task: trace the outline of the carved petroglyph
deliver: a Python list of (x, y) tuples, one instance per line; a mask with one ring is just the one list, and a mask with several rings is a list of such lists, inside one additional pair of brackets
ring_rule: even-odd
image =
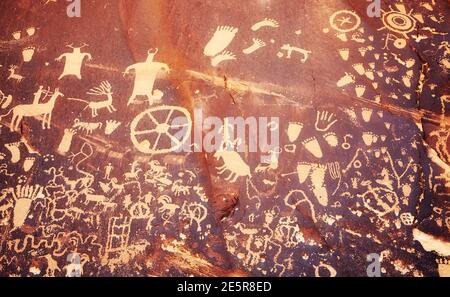
[(268, 18), (265, 18), (265, 19), (254, 24), (251, 28), (252, 31), (257, 31), (265, 27), (273, 28), (277, 28), (279, 27), (279, 23), (276, 20)]
[(111, 113), (117, 111), (113, 105), (112, 101), (113, 101), (112, 95), (113, 95), (112, 91), (112, 87), (108, 81), (104, 81), (97, 87), (93, 88), (87, 92), (88, 95), (92, 95), (97, 96), (105, 95), (107, 98), (107, 100), (94, 102), (90, 102), (85, 100), (74, 98), (67, 98), (70, 100), (80, 101), (87, 104), (86, 108), (90, 108), (92, 113), (92, 117), (98, 116), (98, 111), (102, 109), (107, 109)]
[(133, 92), (128, 101), (127, 105), (133, 104), (137, 96), (146, 96), (148, 101), (151, 106), (155, 100), (156, 101), (161, 99), (163, 95), (160, 90), (154, 90), (154, 86), (158, 73), (162, 70), (169, 72), (169, 67), (166, 63), (154, 62), (154, 56), (158, 53), (158, 49), (152, 50), (154, 51), (149, 50), (146, 61), (128, 66), (125, 70), (124, 75), (128, 74), (131, 70), (135, 70), (135, 75)]
[(13, 218), (13, 225), (17, 228), (22, 226), (25, 222), (30, 210), (32, 202), (39, 198), (43, 198), (43, 187), (38, 185), (34, 186), (30, 186), (26, 185), (24, 186), (18, 185), (15, 190), (11, 188), (11, 193), (15, 201), (14, 207)]
[(235, 37), (238, 30), (237, 28), (230, 26), (218, 26), (212, 37), (208, 42), (205, 47), (203, 53), (207, 56), (213, 57), (225, 50)]
[[(192, 127), (192, 121), (189, 112), (183, 108), (175, 106), (159, 106), (147, 110), (135, 117), (130, 126), (131, 132), (131, 139), (134, 145), (140, 152), (150, 154), (161, 154), (176, 151), (189, 139)], [(164, 147), (160, 141), (162, 137), (170, 139), (170, 147)], [(179, 129), (182, 128), (183, 137), (175, 137), (174, 134), (176, 130), (172, 133), (171, 129)], [(144, 127), (138, 128), (141, 126), (140, 121), (146, 121), (148, 118), (152, 124), (151, 127)], [(180, 120), (175, 123), (171, 123), (177, 113)], [(162, 121), (157, 118), (156, 114), (163, 114), (164, 121)]]
[(65, 129), (64, 132), (64, 134), (59, 145), (57, 150), (59, 154), (63, 155), (67, 154), (70, 150), (71, 144), (72, 144), (73, 136), (77, 133), (76, 130), (72, 129)]
[(253, 38), (252, 40), (253, 42), (254, 43), (247, 48), (243, 50), (243, 53), (247, 55), (253, 53), (259, 49), (265, 47), (266, 45), (266, 43), (262, 40), (257, 38)]
[(286, 54), (286, 59), (291, 59), (293, 53), (296, 52), (302, 55), (302, 59), (300, 61), (303, 63), (305, 63), (309, 58), (312, 53), (313, 52), (302, 48), (301, 48), (294, 46), (289, 45), (291, 44), (285, 44), (279, 49), (281, 50), (278, 55), (278, 57), (282, 58), (284, 55), (281, 51), (286, 51), (287, 55)]
[(8, 69), (9, 73), (10, 73), (8, 77), (7, 76), (7, 80), (13, 80), (18, 83), (22, 82), (25, 78), (25, 77), (21, 75), (16, 73), (18, 66), (16, 65), (10, 65), (10, 67)]
[(71, 44), (66, 46), (74, 50), (70, 53), (65, 53), (60, 56), (55, 60), (59, 62), (65, 59), (65, 63), (63, 73), (59, 76), (59, 80), (67, 76), (74, 76), (79, 79), (81, 79), (81, 71), (82, 63), (86, 57), (88, 61), (92, 60), (92, 55), (89, 53), (82, 53), (81, 50), (82, 48), (87, 46), (87, 44), (83, 44), (83, 45), (79, 47), (75, 47)]
[(64, 94), (60, 93), (59, 88), (56, 88), (50, 99), (46, 103), (30, 104), (24, 104), (18, 105), (13, 108), (5, 115), (0, 117), (1, 118), (7, 115), (12, 111), (12, 117), (10, 127), (10, 131), (17, 131), (21, 122), (24, 117), (31, 117), (42, 116), (42, 129), (51, 129), (51, 122), (52, 114), (55, 104), (56, 100), (60, 97), (64, 97)]
[[(158, 35), (160, 17), (140, 10), (152, 23), (148, 28), (121, 4), (121, 17), (134, 19), (124, 24), (132, 55), (121, 46), (120, 25), (111, 19), (112, 30), (89, 35), (98, 64), (85, 63), (90, 54), (82, 52), (84, 45), (58, 57), (65, 63), (62, 75), (51, 60), (57, 47), (51, 41), (58, 36), (44, 23), (14, 33), (10, 40), (0, 42), (0, 52), (5, 53), (0, 70), (4, 84), (0, 93), (0, 119), (13, 115), (11, 124), (2, 120), (0, 154), (0, 274), (12, 276), (178, 275), (318, 276), (365, 275), (365, 267), (347, 269), (371, 253), (379, 252), (383, 275), (425, 276), (448, 273), (446, 258), (435, 262), (435, 254), (449, 255), (445, 236), (450, 229), (450, 211), (447, 199), (450, 183), (447, 111), (450, 101), (441, 83), (450, 68), (450, 52), (444, 28), (446, 13), (436, 1), (429, 0), (418, 3), (394, 3), (383, 8), (381, 17), (369, 21), (358, 13), (361, 3), (351, 8), (343, 2), (327, 13), (307, 14), (301, 10), (282, 13), (290, 4), (276, 5), (270, 1), (258, 1), (254, 16), (246, 17), (247, 3), (237, 10), (213, 1), (207, 5), (219, 8), (210, 21), (217, 23), (209, 31), (198, 17), (204, 6), (186, 1), (181, 7), (168, 4), (171, 28)], [(214, 139), (221, 149), (202, 154), (203, 145), (189, 144), (195, 119), (189, 108), (202, 108), (204, 115), (248, 116), (274, 114), (282, 120), (264, 124), (268, 131), (283, 130), (279, 143), (260, 147), (261, 153), (253, 153), (243, 137)], [(32, 9), (31, 19), (42, 10), (50, 16), (57, 0), (43, 0)], [(168, 64), (155, 61), (158, 49), (147, 51), (150, 42), (163, 49)], [(127, 67), (129, 59), (143, 54), (148, 60)], [(99, 44), (95, 41), (105, 32), (114, 42)], [(57, 81), (64, 97), (56, 95), (49, 81)], [(192, 6), (190, 22), (183, 22), (183, 12)], [(113, 5), (101, 6), (94, 1), (108, 16)], [(423, 245), (423, 249), (411, 243), (412, 236)], [(133, 79), (131, 97), (126, 85)], [(75, 36), (86, 40), (82, 29)], [(168, 105), (159, 105), (163, 96)], [(196, 152), (182, 153), (194, 147)]]

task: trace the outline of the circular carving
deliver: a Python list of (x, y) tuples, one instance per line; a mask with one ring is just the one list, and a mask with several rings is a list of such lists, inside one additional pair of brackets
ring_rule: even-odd
[(330, 18), (330, 24), (332, 28), (340, 32), (345, 33), (350, 32), (355, 30), (359, 27), (361, 23), (361, 19), (360, 18), (355, 12), (346, 10), (342, 10), (335, 12)]
[[(150, 154), (162, 154), (172, 152), (178, 150), (190, 137), (192, 126), (192, 121), (189, 112), (184, 108), (173, 106), (160, 106), (158, 107), (150, 108), (135, 117), (130, 126), (131, 132), (131, 139), (133, 144), (140, 152)], [(176, 137), (174, 136), (172, 130), (178, 128), (183, 128), (184, 130), (181, 138), (178, 132)], [(178, 121), (175, 124), (170, 120), (175, 118), (180, 119), (185, 119), (182, 121)], [(164, 144), (164, 139), (168, 141), (170, 145)], [(164, 119), (163, 121), (159, 120), (161, 114)], [(141, 127), (145, 125), (145, 130), (137, 130), (143, 128)]]
[(404, 14), (400, 12), (395, 11), (391, 11), (383, 14), (382, 19), (384, 26), (389, 30), (398, 33), (402, 34), (406, 34), (411, 32), (414, 31), (416, 24), (416, 20), (412, 17), (406, 14)]

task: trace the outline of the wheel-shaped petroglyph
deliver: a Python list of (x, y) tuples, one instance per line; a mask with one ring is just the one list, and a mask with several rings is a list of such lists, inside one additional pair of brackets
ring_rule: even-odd
[(423, 22), (423, 16), (419, 13), (415, 13), (412, 9), (409, 13), (404, 4), (399, 3), (395, 5), (396, 9), (389, 5), (390, 11), (383, 11), (382, 20), (384, 27), (379, 29), (381, 30), (386, 29), (393, 32), (401, 34), (406, 38), (408, 38), (407, 34), (412, 32), (416, 29), (417, 21)]
[(131, 139), (133, 144), (140, 152), (150, 154), (162, 154), (172, 152), (178, 150), (190, 137), (192, 126), (192, 122), (190, 114), (185, 108), (174, 106), (158, 106), (147, 110), (138, 115), (131, 123)]
[(355, 12), (346, 10), (341, 10), (336, 12), (331, 16), (329, 21), (332, 28), (339, 32), (344, 33), (350, 32), (355, 30), (359, 27), (361, 23), (361, 19)]

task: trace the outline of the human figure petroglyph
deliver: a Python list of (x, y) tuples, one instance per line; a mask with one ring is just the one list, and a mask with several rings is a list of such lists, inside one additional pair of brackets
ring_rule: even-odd
[[(38, 90), (33, 94), (34, 96), (33, 100), (33, 104), (39, 104), (40, 100), (42, 96), (42, 94), (44, 94), (46, 95), (50, 93), (50, 88), (48, 88), (45, 92), (42, 85), (40, 86), (39, 86)], [(45, 99), (45, 98), (46, 97), (42, 98)]]
[(111, 163), (109, 163), (105, 166), (104, 170), (105, 169), (104, 179), (109, 180), (110, 178), (110, 174), (111, 176), (112, 171), (114, 168)]
[(134, 64), (127, 67), (124, 73), (124, 75), (128, 74), (131, 70), (135, 70), (135, 77), (133, 93), (129, 99), (127, 105), (133, 104), (137, 96), (146, 96), (149, 101), (149, 104), (152, 105), (154, 100), (160, 100), (162, 97), (162, 92), (159, 90), (154, 90), (154, 86), (156, 79), (158, 73), (162, 70), (168, 72), (171, 70), (167, 64), (153, 61), (155, 56), (158, 52), (158, 48), (153, 51), (149, 50), (148, 53), (147, 60), (144, 62)]
[(65, 58), (65, 64), (63, 72), (59, 77), (59, 80), (66, 76), (74, 76), (81, 80), (81, 69), (83, 61), (87, 56), (88, 61), (92, 60), (92, 55), (89, 53), (82, 53), (81, 50), (82, 48), (87, 46), (87, 44), (83, 44), (83, 45), (79, 47), (75, 47), (71, 44), (66, 46), (74, 50), (72, 53), (65, 53), (58, 57), (55, 61), (62, 61), (63, 58)]
[(264, 212), (264, 220), (262, 228), (250, 228), (246, 227), (244, 223), (238, 223), (234, 226), (244, 234), (249, 236), (248, 237), (245, 243), (245, 247), (247, 254), (244, 260), (245, 264), (250, 267), (255, 266), (259, 264), (261, 260), (261, 256), (265, 254), (270, 243), (272, 243), (274, 232), (270, 225), (271, 225), (273, 221), (279, 214), (279, 210), (276, 206), (274, 209), (270, 210)]

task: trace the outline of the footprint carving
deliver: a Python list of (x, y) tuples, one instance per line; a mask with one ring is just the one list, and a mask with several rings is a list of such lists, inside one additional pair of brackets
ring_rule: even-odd
[(235, 37), (238, 30), (237, 28), (230, 26), (219, 26), (216, 30), (213, 36), (209, 41), (204, 49), (204, 54), (207, 56), (213, 57), (225, 50)]
[(252, 31), (257, 31), (264, 27), (268, 27), (277, 28), (279, 27), (279, 23), (276, 20), (268, 18), (265, 18), (265, 19), (253, 25), (251, 28)]
[(236, 60), (236, 57), (232, 52), (228, 51), (224, 51), (224, 52), (218, 55), (211, 59), (211, 65), (214, 67), (218, 66), (221, 63), (225, 61), (232, 60)]
[(323, 156), (323, 154), (319, 143), (315, 137), (311, 137), (303, 141), (302, 143), (307, 150), (313, 155), (317, 158), (322, 158)]
[(10, 151), (11, 155), (11, 161), (12, 163), (16, 163), (20, 161), (21, 156), (19, 146), (20, 146), (20, 142), (15, 142), (13, 143), (5, 144), (5, 148), (6, 148)]
[(266, 46), (266, 43), (260, 39), (254, 38), (253, 39), (253, 44), (249, 47), (243, 50), (243, 53), (246, 54), (250, 54), (263, 47)]

